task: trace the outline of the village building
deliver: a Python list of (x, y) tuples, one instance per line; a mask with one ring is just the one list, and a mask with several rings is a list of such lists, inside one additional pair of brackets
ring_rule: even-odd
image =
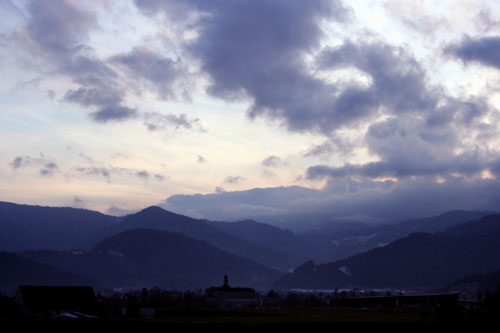
[(209, 305), (213, 305), (221, 307), (229, 307), (234, 308), (249, 307), (253, 307), (261, 305), (260, 296), (254, 289), (250, 288), (235, 287), (235, 288), (229, 286), (228, 277), (227, 275), (224, 276), (223, 285), (220, 287), (211, 287), (206, 289), (205, 292), (207, 298), (207, 302)]

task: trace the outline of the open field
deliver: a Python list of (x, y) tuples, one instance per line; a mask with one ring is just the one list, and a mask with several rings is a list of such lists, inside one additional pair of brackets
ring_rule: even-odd
[(408, 312), (362, 311), (339, 309), (298, 309), (276, 310), (246, 310), (193, 309), (189, 311), (176, 309), (164, 310), (160, 318), (132, 318), (112, 317), (104, 319), (84, 320), (59, 320), (16, 319), (4, 320), (0, 322), (3, 327), (10, 326), (29, 329), (73, 330), (77, 329), (86, 330), (97, 329), (144, 330), (199, 331), (206, 330), (229, 331), (279, 331), (326, 330), (347, 331), (373, 329), (416, 331), (429, 330), (433, 331), (448, 328), (472, 328), (491, 326), (493, 324), (475, 320), (469, 315), (463, 315), (441, 319), (433, 313), (423, 317), (420, 313)]

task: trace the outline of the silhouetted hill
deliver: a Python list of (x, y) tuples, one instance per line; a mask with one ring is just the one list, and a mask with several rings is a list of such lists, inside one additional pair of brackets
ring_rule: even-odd
[(297, 234), (287, 229), (283, 229), (270, 225), (249, 220), (234, 222), (216, 222), (206, 221), (211, 225), (216, 227), (226, 232), (260, 245), (287, 253), (296, 257), (321, 263), (342, 259), (374, 248), (383, 246), (399, 238), (405, 237), (414, 232), (433, 232), (445, 229), (458, 224), (477, 219), (489, 213), (486, 212), (451, 211), (438, 216), (401, 222), (390, 225), (369, 226), (353, 221), (333, 221), (307, 232)]
[(368, 227), (361, 225), (357, 228), (341, 230), (331, 233), (327, 232), (328, 228), (320, 228), (318, 232), (311, 232), (307, 234), (317, 234), (323, 237), (328, 236), (334, 249), (329, 250), (331, 254), (327, 257), (317, 257), (321, 259), (337, 260), (372, 249), (386, 245), (393, 241), (407, 236), (413, 233), (418, 232), (432, 233), (446, 229), (460, 224), (466, 222), (475, 220), (492, 213), (479, 211), (463, 211), (457, 210), (444, 213), (437, 216), (419, 219), (404, 221), (389, 225), (383, 225)]
[(147, 229), (138, 229), (128, 231), (109, 237), (98, 244), (89, 251), (81, 254), (73, 254), (69, 252), (39, 251), (30, 251), (23, 253), (25, 257), (69, 271), (89, 276), (103, 286), (108, 287), (152, 287), (156, 286), (172, 289), (184, 289), (203, 288), (219, 284), (224, 273), (229, 275), (233, 285), (238, 285), (262, 288), (268, 287), (273, 280), (279, 276), (279, 272), (245, 258), (234, 256), (203, 241), (196, 240), (176, 233)]
[(500, 270), (496, 270), (485, 274), (477, 274), (469, 275), (454, 282), (448, 285), (447, 287), (449, 290), (456, 291), (458, 290), (462, 292), (467, 293), (473, 297), (477, 297), (479, 291), (492, 293), (500, 291)]
[(75, 248), (88, 248), (109, 236), (131, 229), (144, 228), (163, 230), (180, 233), (193, 238), (206, 241), (215, 246), (237, 255), (243, 256), (271, 267), (282, 270), (288, 270), (307, 260), (323, 263), (341, 259), (371, 249), (382, 246), (398, 238), (404, 237), (415, 231), (434, 232), (482, 216), (485, 212), (469, 212), (459, 211), (449, 212), (436, 217), (403, 222), (397, 224), (371, 227), (355, 222), (336, 222), (311, 232), (296, 234), (289, 230), (249, 220), (234, 222), (216, 222), (194, 219), (167, 211), (158, 207), (150, 207), (138, 213), (119, 218), (81, 209), (32, 206), (0, 202), (0, 250), (16, 251), (30, 249), (46, 249), (67, 250)]
[(141, 228), (163, 230), (182, 234), (195, 239), (205, 241), (219, 248), (236, 255), (246, 257), (252, 260), (280, 270), (286, 270), (294, 267), (298, 264), (303, 261), (302, 257), (297, 259), (294, 255), (287, 254), (275, 248), (269, 248), (259, 244), (258, 242), (251, 242), (242, 237), (237, 236), (223, 231), (213, 226), (207, 221), (194, 219), (167, 211), (159, 207), (153, 206), (134, 214), (126, 216), (121, 222), (102, 230), (97, 240), (101, 240), (109, 236), (123, 231)]
[(246, 240), (260, 245), (267, 246), (272, 245), (276, 243), (280, 244), (295, 241), (295, 233), (290, 230), (281, 228), (267, 224), (258, 222), (251, 220), (247, 220), (232, 222), (207, 221), (206, 222), (210, 225), (222, 230), (230, 234), (235, 235)]
[[(332, 240), (336, 236), (330, 232), (348, 230), (352, 232), (357, 231), (361, 224), (354, 222), (350, 226), (346, 223), (341, 226), (334, 226), (328, 228), (329, 232), (319, 232), (295, 233), (288, 229), (284, 229), (264, 223), (256, 222), (252, 220), (243, 220), (245, 221), (227, 222), (220, 222), (206, 221), (211, 225), (231, 234), (268, 248), (287, 253), (292, 256), (299, 258), (303, 258), (302, 262), (308, 260), (314, 260), (318, 262), (326, 262), (344, 257), (345, 251)], [(347, 254), (353, 254), (348, 251)]]
[(428, 288), (441, 287), (450, 282), (470, 274), (489, 272), (500, 267), (500, 215), (485, 216), (479, 220), (466, 223), (436, 234), (415, 233), (393, 242), (388, 245), (335, 262), (316, 266), (311, 262), (306, 263), (295, 270), (292, 274), (288, 274), (277, 281), (274, 286), (278, 288), (299, 288), (330, 289), (338, 287), (355, 287)]
[(299, 235), (288, 229), (284, 229), (271, 225), (250, 220), (243, 220), (245, 221), (225, 222), (205, 221), (209, 224), (225, 232), (255, 244), (278, 251), (287, 253), (291, 256), (303, 259), (299, 263), (308, 259), (317, 258), (317, 255), (321, 255), (321, 251), (325, 244), (328, 246), (329, 238), (321, 239), (318, 237), (314, 237), (311, 240), (310, 237)]
[(113, 225), (117, 218), (92, 211), (65, 207), (47, 207), (13, 204), (15, 203), (0, 202), (0, 250), (11, 251), (17, 251), (29, 249), (49, 249), (68, 250), (74, 248), (88, 247), (92, 245), (91, 240), (100, 229)]
[(277, 227), (271, 225), (250, 220), (230, 222), (219, 222), (207, 221), (207, 223), (228, 233), (264, 247), (287, 253), (292, 256), (303, 259), (301, 262), (312, 259), (319, 261), (323, 261), (332, 256), (335, 256), (335, 247), (331, 242), (331, 237), (327, 235), (306, 233), (308, 234), (296, 234), (290, 230)]
[(457, 238), (464, 237), (479, 237), (490, 238), (492, 234), (496, 234), (500, 233), (500, 223), (497, 223), (499, 214), (491, 214), (480, 219), (476, 221), (471, 221), (467, 223), (463, 223), (449, 228), (445, 230), (441, 231), (435, 234), (448, 236)]
[(9, 293), (13, 293), (19, 285), (91, 285), (96, 283), (83, 276), (77, 274), (65, 272), (51, 266), (39, 263), (33, 261), (10, 253), (0, 252), (0, 290), (5, 291)]

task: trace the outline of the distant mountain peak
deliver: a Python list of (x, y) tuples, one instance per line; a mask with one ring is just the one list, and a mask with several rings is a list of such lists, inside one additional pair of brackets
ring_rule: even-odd
[(150, 223), (156, 221), (155, 223), (165, 223), (167, 220), (171, 223), (188, 223), (192, 222), (196, 220), (189, 217), (172, 212), (164, 209), (158, 206), (150, 206), (134, 214), (130, 215), (125, 218), (125, 221), (130, 220), (138, 222)]
[(158, 206), (150, 206), (146, 208), (145, 208), (137, 213), (135, 214), (148, 214), (152, 213), (167, 212), (166, 210)]
[(447, 216), (466, 215), (482, 215), (484, 216), (489, 215), (494, 213), (490, 211), (468, 210), (464, 210), (456, 209), (454, 210), (447, 211), (439, 215), (438, 216), (438, 217), (443, 216)]

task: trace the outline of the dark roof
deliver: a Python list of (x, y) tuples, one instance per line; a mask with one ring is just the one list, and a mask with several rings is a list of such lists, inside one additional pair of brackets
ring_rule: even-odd
[(224, 287), (211, 287), (205, 290), (210, 291), (222, 291), (241, 292), (255, 292), (255, 290), (251, 288), (246, 288), (238, 287), (234, 288), (230, 287), (226, 287), (222, 286)]
[(56, 311), (77, 311), (91, 313), (95, 310), (96, 302), (94, 291), (92, 287), (88, 286), (18, 286), (18, 293), (22, 298), (22, 304), (26, 309), (33, 313), (37, 312)]

